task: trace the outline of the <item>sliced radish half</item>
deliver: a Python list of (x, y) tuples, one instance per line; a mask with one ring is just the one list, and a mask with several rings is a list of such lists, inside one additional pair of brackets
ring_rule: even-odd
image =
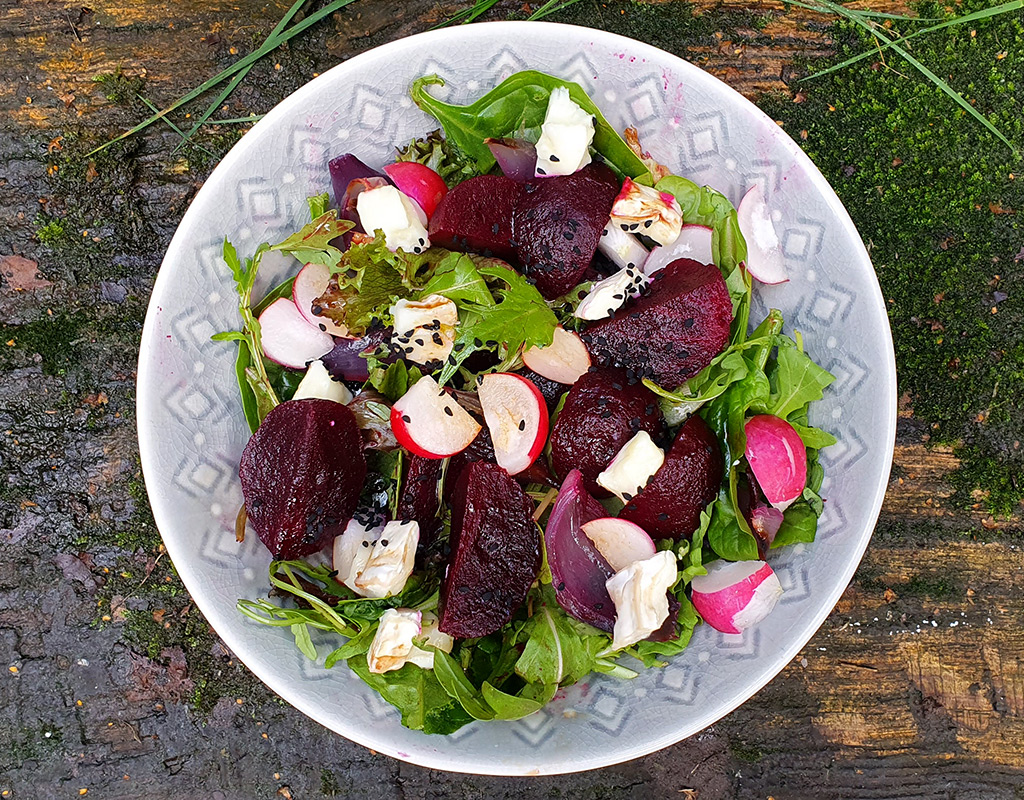
[(613, 517), (604, 517), (587, 522), (582, 525), (582, 530), (613, 569), (617, 572), (635, 562), (652, 557), (656, 552), (655, 544), (648, 534), (639, 526), (626, 520)]
[(780, 581), (770, 566), (765, 561), (751, 561), (731, 562), (717, 561), (707, 566), (707, 575), (694, 577), (691, 584), (693, 604), (706, 622), (714, 629), (724, 633), (737, 634), (764, 619), (774, 608), (783, 592)]
[(332, 350), (334, 346), (334, 338), (307, 322), (291, 299), (279, 298), (264, 310), (259, 319), (263, 351), (267, 358), (285, 367), (296, 369), (304, 369), (309, 363), (318, 359)]
[(746, 442), (745, 455), (760, 489), (770, 504), (780, 510), (784, 510), (802, 494), (806, 485), (807, 475), (806, 449), (800, 436), (790, 424), (781, 418), (770, 415), (756, 415), (745, 423)]
[(753, 277), (765, 284), (776, 284), (788, 281), (790, 277), (786, 273), (781, 243), (775, 230), (767, 207), (763, 191), (759, 184), (755, 184), (746, 192), (737, 209), (739, 227), (746, 241), (748, 253), (745, 264), (748, 271)]
[(441, 389), (431, 376), (423, 376), (392, 407), (390, 420), (392, 429), (399, 443), (414, 454), (429, 458), (439, 459), (453, 455), (465, 449), (477, 436), (482, 427), (462, 408), (448, 392)]
[(416, 162), (397, 162), (384, 167), (383, 170), (399, 190), (416, 202), (428, 218), (432, 217), (435, 209), (449, 189), (437, 172), (423, 164)]
[(644, 272), (649, 276), (662, 269), (670, 263), (680, 258), (689, 258), (704, 264), (713, 264), (712, 237), (712, 229), (706, 226), (689, 224), (682, 227), (679, 237), (671, 245), (655, 247), (650, 253), (644, 265)]
[(546, 347), (531, 347), (522, 354), (524, 364), (530, 369), (543, 377), (561, 383), (571, 385), (589, 370), (592, 362), (587, 348), (578, 335), (559, 326), (555, 328), (552, 344)]
[(513, 373), (496, 373), (485, 375), (479, 384), (478, 393), (484, 416), (494, 447), (497, 463), (511, 475), (518, 474), (534, 463), (543, 448), (547, 438), (549, 421), (546, 403), (538, 388), (529, 379)]
[(293, 285), (293, 300), (302, 316), (312, 325), (329, 334), (342, 337), (348, 337), (348, 331), (345, 326), (337, 324), (327, 317), (317, 313), (318, 306), (314, 307), (314, 301), (326, 291), (330, 278), (330, 269), (325, 265), (309, 263), (300, 270)]

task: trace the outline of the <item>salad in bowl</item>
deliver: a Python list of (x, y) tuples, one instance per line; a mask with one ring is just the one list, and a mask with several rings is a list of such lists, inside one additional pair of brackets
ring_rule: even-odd
[[(755, 182), (735, 207), (725, 195), (673, 171), (646, 153), (635, 128), (616, 131), (582, 85), (533, 70), (516, 72), (466, 106), (443, 102), (434, 91), (445, 83), (434, 74), (413, 81), (409, 96), (441, 126), (397, 147), (391, 163), (365, 163), (359, 151), (330, 154), (331, 191), (309, 197), (309, 224), (243, 256), (225, 239), (222, 255), (237, 288), (241, 327), (213, 337), (238, 344), (234, 370), (250, 434), (238, 470), (244, 501), (235, 526), (238, 540), (256, 536), (272, 557), (266, 596), (240, 598), (236, 608), (255, 623), (289, 629), (300, 652), (317, 662), (313, 633), (332, 639), (324, 669), (349, 669), (401, 713), (403, 726), (448, 735), (474, 720), (518, 720), (538, 712), (563, 689), (597, 672), (625, 682), (680, 655), (699, 624), (733, 636), (764, 621), (785, 591), (771, 564), (780, 547), (813, 541), (823, 507), (820, 451), (837, 440), (808, 419), (834, 377), (807, 354), (801, 334), (784, 334), (781, 311), (752, 314), (753, 285), (788, 281), (781, 242), (764, 187)], [(289, 277), (260, 298), (253, 295), (262, 261), (270, 256), (293, 259)]]

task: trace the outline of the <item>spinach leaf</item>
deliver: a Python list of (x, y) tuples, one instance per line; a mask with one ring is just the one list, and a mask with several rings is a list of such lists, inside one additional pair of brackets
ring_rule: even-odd
[(527, 684), (518, 695), (509, 694), (494, 687), (488, 682), (483, 682), (481, 689), (482, 697), (493, 711), (494, 718), (504, 720), (516, 720), (530, 715), (541, 709), (554, 695), (558, 687), (554, 684)]
[(608, 637), (596, 630), (570, 619), (558, 605), (551, 586), (542, 584), (538, 591), (544, 600), (525, 624), (520, 635), (520, 641), (525, 641), (525, 647), (515, 666), (516, 673), (527, 682), (538, 684), (570, 684), (576, 682), (594, 669), (597, 655), (608, 643)]
[(476, 163), (477, 169), (486, 174), (495, 166), (495, 160), (484, 140), (490, 138), (533, 136), (535, 140), (545, 115), (551, 90), (565, 86), (574, 102), (595, 118), (594, 148), (620, 173), (645, 183), (651, 183), (647, 167), (609, 123), (580, 85), (530, 69), (516, 73), (473, 103), (463, 106), (444, 103), (431, 95), (426, 86), (445, 84), (438, 75), (425, 76), (415, 80), (410, 90), (411, 97), (421, 109), (435, 117), (442, 124), (447, 138)]
[(439, 682), (448, 694), (459, 702), (463, 709), (472, 717), (479, 720), (488, 720), (495, 718), (495, 713), (485, 701), (482, 695), (470, 682), (460, 664), (453, 659), (451, 655), (435, 648), (434, 653), (434, 674)]
[(440, 683), (432, 670), (425, 670), (413, 664), (407, 664), (399, 669), (381, 674), (371, 673), (364, 655), (351, 657), (347, 662), (350, 669), (387, 701), (401, 711), (403, 725), (414, 730), (421, 730), (426, 733), (449, 734), (474, 720), (457, 701), (451, 697)]
[(759, 558), (756, 541), (748, 527), (741, 527), (738, 521), (744, 519), (737, 513), (724, 492), (714, 504), (710, 522), (706, 535), (708, 544), (717, 555), (729, 561), (755, 560)]
[(797, 542), (814, 542), (818, 521), (818, 514), (807, 502), (797, 501), (785, 510), (782, 524), (771, 545), (772, 549)]

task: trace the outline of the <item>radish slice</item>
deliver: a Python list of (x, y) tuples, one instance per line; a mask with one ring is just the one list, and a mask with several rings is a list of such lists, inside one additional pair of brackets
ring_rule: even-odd
[(322, 295), (327, 289), (330, 277), (330, 269), (325, 265), (309, 263), (300, 270), (293, 285), (293, 300), (302, 316), (312, 325), (329, 334), (342, 337), (348, 337), (348, 331), (345, 326), (339, 325), (327, 317), (320, 314), (314, 313), (314, 301)]
[(279, 298), (264, 310), (259, 319), (263, 351), (267, 358), (285, 367), (304, 370), (309, 363), (318, 359), (332, 350), (334, 346), (334, 338), (307, 322), (291, 299)]
[(691, 584), (693, 604), (706, 622), (714, 629), (724, 633), (737, 634), (764, 619), (774, 608), (783, 592), (780, 581), (770, 566), (765, 561), (751, 561), (731, 562), (717, 561), (707, 566), (707, 575), (694, 577)]
[(641, 270), (650, 253), (633, 234), (623, 231), (620, 226), (609, 222), (602, 231), (598, 244), (598, 250), (620, 268), (627, 268), (634, 267)]
[(655, 544), (648, 534), (637, 525), (626, 520), (613, 517), (605, 517), (583, 523), (582, 530), (616, 573), (635, 562), (652, 557), (656, 552)]
[(443, 197), (447, 194), (448, 188), (441, 176), (431, 168), (417, 162), (397, 162), (384, 167), (384, 171), (398, 189), (417, 203), (429, 220)]
[(591, 360), (588, 350), (578, 335), (559, 326), (555, 328), (552, 344), (546, 347), (531, 347), (523, 353), (522, 358), (525, 365), (530, 369), (543, 377), (556, 382), (570, 385), (575, 383), (582, 375), (587, 373), (591, 365)]
[(806, 484), (807, 472), (806, 449), (798, 433), (789, 423), (778, 417), (770, 415), (756, 415), (745, 423), (746, 443), (745, 455), (758, 484), (766, 499), (776, 508), (783, 511), (802, 494)]
[(484, 416), (494, 446), (496, 462), (511, 475), (516, 475), (531, 466), (540, 454), (547, 439), (549, 418), (547, 407), (542, 395), (533, 382), (522, 376), (510, 373), (485, 374), (479, 385), (478, 394)]
[(392, 429), (399, 443), (413, 453), (427, 458), (438, 459), (454, 455), (469, 446), (481, 430), (481, 426), (445, 391), (441, 389), (431, 376), (423, 376), (392, 407), (390, 420)]
[(608, 632), (613, 630), (615, 622), (615, 608), (605, 583), (615, 572), (580, 527), (583, 523), (605, 515), (604, 509), (584, 490), (580, 470), (572, 469), (566, 478), (553, 505), (545, 531), (545, 548), (558, 604), (572, 617)]
[(740, 202), (737, 210), (739, 227), (746, 240), (748, 252), (745, 264), (749, 274), (764, 284), (779, 284), (789, 280), (785, 268), (782, 247), (772, 223), (761, 186), (756, 184), (749, 189)]
[(680, 258), (688, 258), (704, 264), (713, 264), (712, 245), (712, 228), (700, 225), (683, 225), (679, 236), (671, 245), (655, 247), (650, 253), (644, 265), (644, 272), (649, 276), (662, 269), (670, 263)]

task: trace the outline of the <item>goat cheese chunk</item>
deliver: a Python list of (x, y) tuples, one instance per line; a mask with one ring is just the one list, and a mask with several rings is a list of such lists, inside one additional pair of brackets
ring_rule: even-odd
[(427, 228), (427, 218), (421, 208), (413, 200), (393, 186), (387, 185), (363, 191), (356, 198), (356, 208), (361, 225), (368, 234), (373, 235), (378, 229), (384, 233), (386, 247), (392, 251), (402, 250), (418, 254), (430, 246)]
[(629, 502), (635, 495), (639, 494), (664, 463), (665, 454), (653, 441), (647, 431), (640, 431), (631, 438), (619, 451), (609, 464), (607, 468), (599, 474), (596, 480), (599, 485), (612, 492), (624, 502)]
[(675, 555), (670, 551), (662, 551), (647, 559), (634, 562), (616, 573), (606, 581), (606, 588), (615, 605), (616, 613), (612, 646), (616, 650), (622, 649), (645, 639), (661, 627), (669, 613), (667, 592), (677, 580), (677, 565)]
[(627, 267), (595, 284), (573, 313), (578, 318), (591, 321), (609, 317), (630, 298), (639, 294), (649, 282), (640, 267)]
[(591, 162), (589, 147), (593, 140), (595, 131), (594, 118), (571, 99), (568, 88), (558, 87), (551, 91), (539, 140), (536, 144), (537, 162), (535, 173), (537, 177), (573, 174)]
[(454, 644), (453, 638), (437, 630), (437, 616), (429, 612), (419, 612), (412, 608), (387, 609), (380, 618), (375, 636), (367, 653), (368, 671), (378, 674), (399, 669), (407, 663), (412, 663), (424, 669), (433, 669), (434, 652), (417, 646), (416, 641), (450, 652)]
[(611, 223), (626, 232), (643, 234), (661, 245), (670, 245), (680, 236), (683, 220), (679, 203), (672, 194), (639, 184), (627, 177), (611, 209)]
[(419, 301), (400, 300), (390, 307), (390, 312), (394, 320), (391, 342), (394, 347), (401, 350), (403, 356), (406, 360), (421, 364), (446, 360), (454, 346), (458, 313), (455, 303), (440, 294), (431, 294)]
[(335, 380), (330, 374), (322, 360), (318, 359), (310, 363), (292, 398), (294, 400), (314, 398), (334, 401), (343, 404), (348, 404), (353, 398), (352, 393), (343, 382)]
[(379, 599), (400, 593), (412, 572), (417, 544), (419, 539), (419, 524), (415, 521), (406, 522), (392, 521), (379, 528), (367, 528), (352, 519), (334, 543), (334, 567), (338, 572), (337, 579), (360, 596)]

